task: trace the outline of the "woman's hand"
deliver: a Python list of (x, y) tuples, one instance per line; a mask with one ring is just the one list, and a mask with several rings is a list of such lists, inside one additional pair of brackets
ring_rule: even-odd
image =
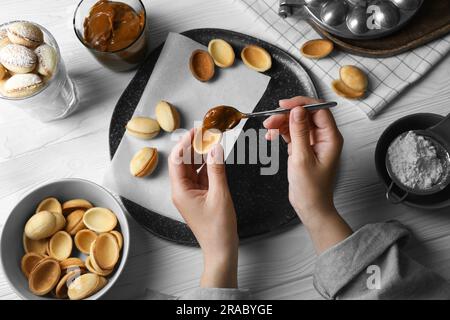
[(237, 288), (238, 238), (236, 216), (234, 207), (227, 183), (224, 160), (223, 148), (219, 145), (214, 146), (207, 155), (207, 163), (194, 164), (194, 152), (191, 145), (195, 130), (190, 130), (174, 148), (169, 158), (169, 172), (171, 180), (173, 202), (193, 232), (202, 249), (204, 260), (204, 269), (201, 281), (201, 287), (208, 287)]
[(280, 107), (293, 109), (290, 114), (270, 116), (263, 124), (268, 130), (266, 137), (269, 141), (275, 137), (278, 131), (288, 145), (288, 166), (289, 198), (292, 205), (302, 221), (311, 233), (317, 251), (321, 252), (330, 246), (346, 238), (351, 232), (350, 228), (339, 216), (334, 206), (333, 195), (335, 177), (338, 163), (343, 144), (343, 139), (329, 110), (321, 110), (309, 112), (302, 107), (302, 105), (320, 102), (314, 99), (305, 97), (297, 97), (280, 101)]

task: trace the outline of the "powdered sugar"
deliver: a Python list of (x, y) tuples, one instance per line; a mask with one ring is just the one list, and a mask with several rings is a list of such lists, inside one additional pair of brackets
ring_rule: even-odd
[(10, 93), (19, 91), (24, 90), (31, 87), (38, 86), (42, 84), (42, 80), (38, 75), (34, 74), (16, 74), (7, 80), (5, 84), (4, 89), (5, 91)]
[(7, 29), (8, 31), (8, 36), (11, 38), (19, 37), (34, 43), (34, 45), (39, 45), (43, 40), (43, 35), (42, 31), (38, 27), (31, 23), (27, 22), (16, 22), (9, 25)]
[(5, 28), (1, 28), (0, 31), (0, 40), (1, 40), (7, 37), (7, 29)]
[(37, 58), (34, 52), (26, 47), (20, 45), (14, 44), (8, 44), (0, 50), (0, 61), (5, 67), (9, 69), (8, 65), (9, 66), (32, 68), (37, 63)]
[(35, 54), (37, 55), (38, 61), (38, 66), (37, 71), (41, 74), (45, 76), (49, 76), (53, 74), (57, 64), (57, 56), (56, 52), (54, 48), (46, 44), (42, 44), (37, 48), (35, 50)]

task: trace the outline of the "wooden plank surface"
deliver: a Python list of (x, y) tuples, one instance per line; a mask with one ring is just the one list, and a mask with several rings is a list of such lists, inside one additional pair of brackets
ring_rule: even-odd
[[(100, 183), (108, 163), (108, 125), (115, 103), (133, 75), (129, 73), (117, 74), (102, 68), (78, 41), (73, 32), (71, 19), (76, 3), (71, 0), (2, 0), (1, 22), (17, 19), (31, 20), (46, 26), (54, 35), (59, 43), (66, 65), (80, 92), (81, 100), (80, 110), (68, 119), (50, 124), (43, 124), (29, 118), (18, 110), (0, 104), (0, 229), (12, 208), (21, 197), (37, 185), (50, 180), (66, 177), (81, 177)], [(417, 85), (411, 88), (374, 121), (370, 121), (359, 110), (345, 105), (335, 110), (336, 118), (345, 138), (345, 144), (337, 187), (336, 200), (337, 208), (355, 229), (365, 223), (393, 219), (398, 219), (412, 229), (414, 237), (407, 250), (415, 258), (450, 280), (450, 208), (433, 212), (392, 205), (384, 199), (382, 186), (378, 181), (373, 162), (373, 154), (377, 139), (386, 126), (402, 116), (417, 112), (432, 112), (444, 115), (450, 112), (450, 58), (449, 56)], [(315, 255), (305, 229), (299, 224), (286, 230), (242, 244), (240, 250), (239, 275), (240, 286), (252, 289), (256, 299), (320, 299), (312, 284)], [(202, 263), (199, 249), (178, 246), (161, 240), (148, 233), (130, 218), (132, 242), (129, 262), (125, 272), (111, 292), (109, 298), (135, 298), (142, 295), (147, 288), (171, 294), (179, 294), (198, 286)], [(251, 34), (272, 42), (259, 23), (232, 0), (192, 0), (184, 1), (144, 0), (149, 13), (152, 46), (156, 47), (170, 31), (180, 31), (202, 27), (220, 27)], [(18, 299), (0, 268), (0, 299)]]

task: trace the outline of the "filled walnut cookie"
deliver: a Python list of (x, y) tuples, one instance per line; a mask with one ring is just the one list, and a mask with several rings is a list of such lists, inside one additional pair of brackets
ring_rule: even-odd
[(149, 140), (155, 137), (159, 134), (160, 130), (160, 126), (158, 122), (154, 119), (147, 117), (134, 117), (126, 124), (126, 132), (130, 135), (139, 139), (145, 140)]
[(11, 77), (4, 82), (2, 89), (2, 94), (7, 97), (14, 98), (22, 98), (30, 96), (36, 93), (43, 87), (44, 83), (42, 79), (38, 75), (34, 74), (16, 74)]
[(7, 34), (7, 30), (6, 28), (2, 28), (1, 30), (0, 28), (0, 49), (5, 46), (9, 44), (11, 44), (11, 42), (8, 37)]
[(8, 74), (8, 70), (7, 72), (6, 67), (5, 69), (1, 63), (0, 66), (0, 80), (4, 79)]
[(37, 69), (38, 73), (44, 76), (49, 77), (53, 75), (56, 69), (57, 64), (58, 60), (57, 54), (55, 50), (52, 46), (46, 44), (42, 44), (34, 50), (38, 60)]
[(36, 66), (37, 62), (37, 57), (35, 53), (30, 49), (24, 46), (16, 44), (9, 44), (0, 49), (0, 63), (6, 68), (10, 71), (17, 74), (21, 74), (28, 73), (34, 70)]
[(130, 172), (133, 176), (138, 177), (144, 177), (150, 175), (154, 171), (157, 166), (158, 162), (158, 152), (156, 148), (145, 147), (138, 151), (133, 157), (130, 163)]
[(31, 48), (34, 48), (38, 46), (43, 43), (44, 38), (42, 30), (39, 27), (32, 23), (23, 21), (14, 22), (7, 26), (7, 34), (9, 39), (12, 43), (24, 46)]
[(39, 240), (47, 238), (53, 235), (55, 230), (56, 224), (56, 219), (54, 215), (50, 212), (46, 211), (42, 211), (33, 215), (27, 222), (25, 226), (25, 233), (26, 237), (32, 240)]

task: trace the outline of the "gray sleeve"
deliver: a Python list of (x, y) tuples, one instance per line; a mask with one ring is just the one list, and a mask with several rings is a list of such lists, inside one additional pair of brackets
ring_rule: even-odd
[(408, 257), (401, 251), (401, 247), (407, 240), (409, 233), (407, 229), (398, 222), (393, 222), (372, 224), (364, 226), (348, 238), (321, 254), (318, 258), (315, 269), (314, 278), (314, 286), (322, 296), (328, 299), (450, 299), (450, 284), (440, 276)]
[(173, 296), (164, 294), (151, 290), (147, 290), (146, 295), (144, 299), (149, 300), (249, 300), (251, 297), (250, 291), (246, 289), (239, 289), (217, 288), (196, 288), (180, 296)]

